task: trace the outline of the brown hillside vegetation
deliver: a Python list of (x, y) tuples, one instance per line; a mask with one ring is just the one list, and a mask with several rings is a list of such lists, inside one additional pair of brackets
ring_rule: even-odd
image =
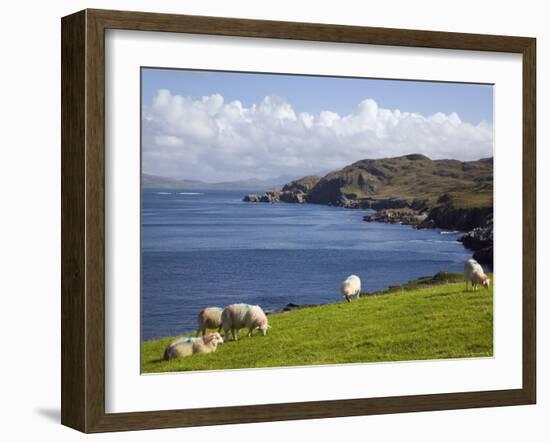
[(440, 205), (450, 205), (455, 208), (492, 207), (493, 185), (493, 159), (489, 158), (464, 162), (456, 160), (432, 160), (420, 154), (412, 154), (404, 156), (391, 158), (361, 160), (323, 177), (307, 194), (307, 202), (322, 204), (340, 204), (343, 199), (376, 201), (383, 200), (401, 200), (426, 207), (434, 207)]

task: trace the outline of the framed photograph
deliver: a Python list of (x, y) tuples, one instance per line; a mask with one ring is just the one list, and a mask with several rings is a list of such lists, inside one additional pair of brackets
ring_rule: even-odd
[(535, 38), (98, 10), (87, 10), (62, 18), (62, 423), (85, 433), (528, 404), (536, 401), (535, 290), (536, 275)]

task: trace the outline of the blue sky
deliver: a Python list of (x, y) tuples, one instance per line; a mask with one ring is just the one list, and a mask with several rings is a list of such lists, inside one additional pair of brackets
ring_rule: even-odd
[(493, 123), (493, 87), (489, 85), (373, 79), (243, 73), (147, 68), (142, 69), (142, 88), (144, 103), (150, 102), (159, 88), (169, 89), (172, 93), (197, 98), (217, 93), (223, 96), (226, 101), (239, 100), (247, 107), (262, 100), (265, 96), (272, 95), (282, 96), (290, 101), (296, 111), (315, 113), (325, 110), (331, 110), (342, 115), (351, 112), (362, 99), (372, 98), (383, 108), (412, 112), (417, 112), (426, 116), (439, 112), (447, 114), (456, 112), (463, 121), (476, 124), (482, 121)]
[(142, 73), (142, 172), (170, 177), (211, 181), (228, 181), (253, 178), (266, 179), (283, 175), (300, 176), (338, 169), (361, 159), (389, 157), (421, 152), (433, 159), (449, 158), (463, 160), (475, 160), (493, 155), (493, 87), (489, 85), (265, 74), (256, 74), (143, 68)]

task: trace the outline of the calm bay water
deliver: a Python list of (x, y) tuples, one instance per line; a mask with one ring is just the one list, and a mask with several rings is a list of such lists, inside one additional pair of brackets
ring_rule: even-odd
[(339, 288), (341, 281), (351, 274), (356, 274), (361, 278), (364, 292), (376, 290), (442, 271), (462, 271), (463, 261), (472, 254), (456, 241), (461, 234), (437, 230), (417, 230), (407, 226), (363, 222), (362, 217), (368, 212), (317, 205), (246, 203), (241, 201), (244, 191), (184, 191), (143, 189), (142, 197), (142, 340), (175, 335), (195, 329), (197, 312), (203, 307), (213, 305), (222, 307), (230, 303), (241, 302), (260, 305), (266, 310), (279, 310), (289, 303), (326, 303), (340, 301)]

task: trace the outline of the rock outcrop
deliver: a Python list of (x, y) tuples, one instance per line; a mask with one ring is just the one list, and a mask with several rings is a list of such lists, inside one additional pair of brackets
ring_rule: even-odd
[(493, 247), (492, 245), (476, 251), (475, 251), (473, 255), (473, 258), (482, 264), (487, 264), (493, 266)]
[(477, 227), (468, 232), (460, 238), (460, 241), (467, 247), (473, 250), (479, 250), (491, 246), (493, 243), (493, 223), (492, 219), (487, 222), (487, 225), (484, 227)]
[(254, 194), (250, 194), (243, 197), (243, 201), (246, 202), (261, 202), (261, 195)]
[(477, 227), (466, 233), (459, 239), (464, 245), (466, 247), (474, 251), (473, 258), (483, 264), (488, 264), (493, 265), (493, 221), (492, 217), (487, 220), (485, 227)]
[(262, 203), (279, 203), (283, 202), (288, 203), (297, 203), (299, 204), (306, 203), (306, 194), (300, 191), (296, 192), (286, 191), (268, 191), (262, 195), (254, 194), (250, 194), (243, 197), (243, 201), (247, 202)]
[(428, 214), (424, 212), (418, 212), (411, 209), (385, 209), (380, 211), (379, 211), (372, 215), (366, 215), (363, 219), (368, 222), (378, 222), (416, 226), (424, 222)]
[(434, 226), (443, 229), (463, 231), (468, 231), (480, 227), (486, 226), (489, 218), (492, 218), (493, 209), (490, 207), (456, 208), (448, 204), (435, 207), (430, 210), (425, 225), (419, 225), (419, 228), (429, 228)]

